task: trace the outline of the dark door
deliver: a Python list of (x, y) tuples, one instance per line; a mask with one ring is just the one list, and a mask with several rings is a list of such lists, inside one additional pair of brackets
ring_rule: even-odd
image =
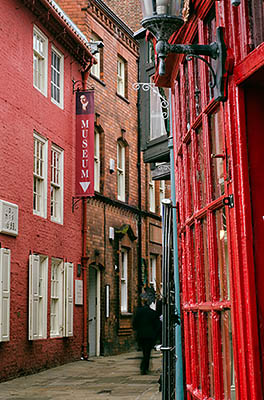
[(260, 345), (262, 372), (262, 383), (264, 378), (263, 374), (264, 368), (264, 292), (263, 288), (264, 276), (264, 264), (263, 260), (264, 240), (264, 95), (264, 67), (248, 79), (245, 85), (245, 93), (246, 122), (247, 130), (248, 154), (249, 173), (251, 202), (253, 241), (254, 257), (256, 280), (256, 293), (258, 312), (258, 326), (260, 341)]

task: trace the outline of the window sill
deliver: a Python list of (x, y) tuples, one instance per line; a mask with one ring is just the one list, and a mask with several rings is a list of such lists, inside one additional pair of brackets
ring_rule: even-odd
[(90, 75), (92, 78), (103, 86), (106, 86), (106, 83), (96, 76), (91, 73), (91, 75)]
[(118, 93), (116, 92), (117, 97), (118, 97), (124, 101), (128, 104), (130, 104), (129, 100)]
[(59, 339), (63, 338), (63, 336), (58, 334), (50, 334), (50, 339)]
[(53, 218), (51, 215), (51, 222), (55, 223), (59, 225), (63, 225), (63, 221), (57, 220), (59, 219)]
[(128, 317), (132, 317), (133, 315), (133, 313), (129, 312), (122, 312), (121, 310), (121, 317), (127, 318)]

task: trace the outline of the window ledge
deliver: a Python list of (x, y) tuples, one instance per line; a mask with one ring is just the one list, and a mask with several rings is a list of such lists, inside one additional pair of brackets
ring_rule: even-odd
[(103, 86), (106, 86), (106, 83), (99, 78), (94, 75), (91, 73), (91, 75), (90, 75), (92, 78)]
[(121, 317), (125, 317), (124, 318), (128, 317), (132, 317), (133, 315), (133, 313), (129, 312), (121, 312)]
[(117, 97), (121, 98), (123, 100), (128, 104), (130, 104), (129, 100), (118, 93), (116, 92)]

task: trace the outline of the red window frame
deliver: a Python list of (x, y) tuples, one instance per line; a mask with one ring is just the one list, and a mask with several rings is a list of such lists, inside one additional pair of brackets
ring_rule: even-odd
[[(175, 162), (178, 186), (177, 191), (180, 256), (181, 254), (180, 271), (182, 287), (182, 311), (183, 319), (186, 385), (187, 400), (198, 399), (231, 399), (231, 380), (233, 376), (232, 327), (231, 321), (230, 260), (228, 245), (228, 208), (223, 204), (228, 192), (227, 184), (229, 177), (225, 137), (223, 105), (215, 102), (208, 87), (210, 77), (204, 64), (196, 60), (186, 61), (183, 58), (173, 92), (173, 107), (176, 112), (174, 121), (176, 144)], [(199, 24), (198, 36), (212, 41), (216, 24), (210, 13), (209, 23), (205, 20)], [(197, 75), (197, 67), (201, 75), (199, 107), (201, 112), (197, 113), (197, 99), (195, 95)]]

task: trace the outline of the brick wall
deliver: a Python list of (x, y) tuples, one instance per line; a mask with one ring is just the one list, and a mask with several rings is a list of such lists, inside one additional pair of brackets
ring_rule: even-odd
[(105, 2), (123, 21), (127, 23), (130, 28), (134, 31), (136, 31), (141, 28), (140, 22), (142, 19), (142, 14), (141, 9), (140, 0), (105, 0)]
[[(10, 337), (10, 341), (0, 343), (0, 380), (80, 358), (83, 332), (83, 307), (74, 305), (74, 336), (69, 338), (53, 339), (49, 338), (50, 322), (50, 284), (48, 290), (48, 339), (44, 340), (28, 341), (28, 309), (29, 255), (35, 253), (43, 254), (49, 257), (49, 269), (48, 282), (50, 278), (51, 257), (57, 257), (74, 263), (74, 279), (77, 279), (77, 263), (81, 263), (82, 245), (82, 222), (81, 207), (72, 213), (72, 199), (74, 187), (75, 150), (75, 99), (72, 93), (72, 78), (81, 79), (80, 66), (41, 24), (36, 18), (19, 0), (2, 0), (0, 18), (1, 24), (1, 70), (0, 81), (1, 85), (0, 108), (0, 168), (1, 172), (0, 185), (0, 199), (19, 205), (19, 233), (17, 237), (0, 234), (0, 243), (2, 248), (10, 248), (11, 254)], [(33, 130), (48, 139), (48, 152), (50, 161), (51, 144), (54, 143), (64, 149), (64, 225), (51, 222), (50, 215), (50, 191), (48, 185), (48, 206), (47, 219), (33, 215)], [(33, 87), (33, 27), (36, 23), (49, 39), (49, 50), (52, 42), (64, 55), (64, 106), (63, 110), (52, 103), (50, 97), (50, 85), (48, 85), (48, 96), (46, 97)], [(50, 182), (50, 168), (48, 168), (48, 182)]]

